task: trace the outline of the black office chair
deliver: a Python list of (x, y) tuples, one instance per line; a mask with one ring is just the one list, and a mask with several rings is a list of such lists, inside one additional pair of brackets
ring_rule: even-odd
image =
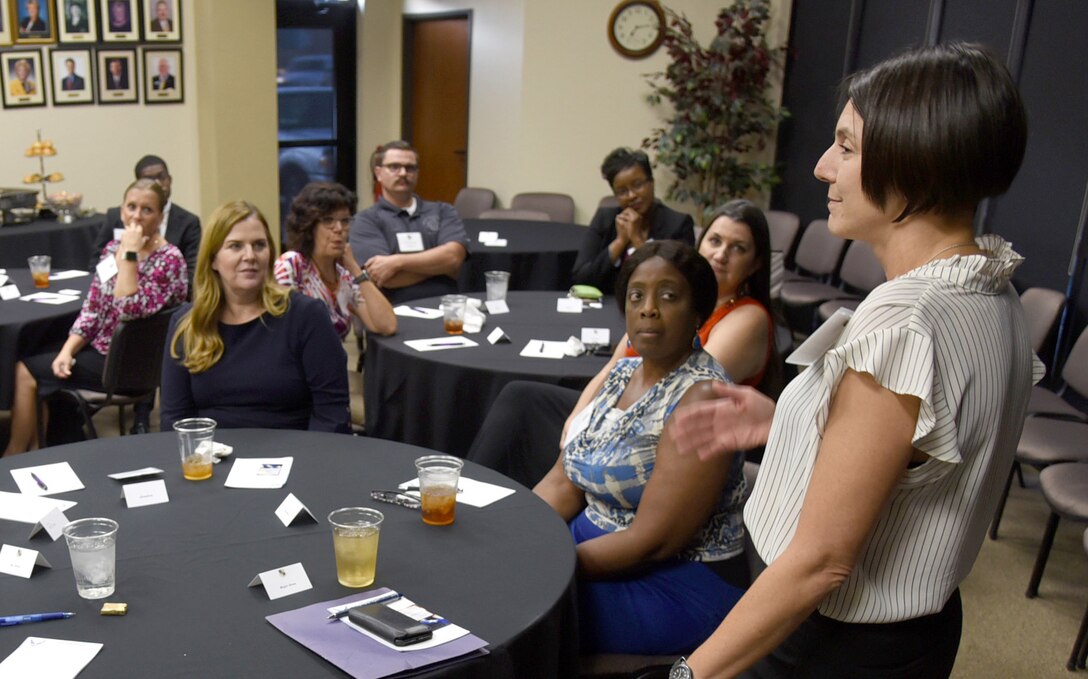
[[(125, 432), (124, 407), (153, 397), (159, 385), (164, 347), (171, 317), (176, 309), (170, 308), (146, 318), (120, 322), (115, 330), (105, 362), (102, 389), (61, 389), (56, 395), (75, 400), (83, 423), (84, 432), (88, 439), (98, 438), (92, 416), (110, 406), (118, 406), (118, 426), (122, 436)], [(39, 440), (46, 441), (42, 405), (39, 398)]]

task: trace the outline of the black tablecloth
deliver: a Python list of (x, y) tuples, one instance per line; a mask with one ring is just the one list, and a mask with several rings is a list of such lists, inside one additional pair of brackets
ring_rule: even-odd
[(92, 257), (94, 241), (106, 217), (99, 214), (75, 220), (72, 224), (65, 224), (52, 220), (39, 220), (23, 225), (9, 225), (0, 227), (0, 268), (13, 267), (27, 268), (27, 258), (34, 255), (51, 255), (53, 269), (77, 268), (85, 270)]
[[(14, 382), (14, 368), (17, 361), (65, 339), (80, 309), (91, 281), (91, 275), (51, 282), (47, 291), (54, 292), (65, 289), (79, 289), (82, 295), (79, 301), (57, 305), (28, 302), (16, 299), (0, 302), (0, 410), (10, 409)], [(8, 268), (6, 273), (18, 287), (22, 296), (36, 292), (29, 270)], [(86, 270), (86, 261), (81, 267), (72, 267)]]
[[(347, 675), (266, 623), (264, 616), (355, 593), (337, 583), (328, 512), (342, 506), (373, 506), (384, 513), (375, 587), (388, 586), (490, 642), (491, 655), (420, 675), (450, 677), (574, 677), (573, 579), (575, 560), (571, 538), (561, 518), (529, 491), (493, 471), (468, 463), (463, 473), (470, 478), (517, 488), (517, 493), (482, 509), (459, 504), (455, 523), (447, 527), (425, 526), (416, 511), (370, 500), (369, 490), (391, 488), (415, 476), (413, 459), (430, 451), (378, 440), (331, 434), (250, 429), (218, 431), (216, 440), (234, 446), (234, 457), (295, 457), (290, 477), (283, 490), (225, 489), (230, 461), (217, 465), (213, 479), (194, 483), (182, 479), (173, 432), (83, 442), (0, 460), (0, 490), (18, 490), (7, 470), (67, 460), (87, 489), (57, 496), (80, 503), (65, 513), (70, 520), (100, 515), (118, 521), (117, 591), (106, 600), (130, 604), (127, 617), (102, 617), (97, 613), (102, 603), (78, 598), (63, 537), (54, 543), (44, 534), (29, 541), (27, 524), (0, 521), (0, 542), (40, 550), (54, 567), (36, 571), (29, 580), (0, 573), (0, 614), (71, 610), (78, 614), (68, 620), (0, 628), (0, 658), (6, 657), (29, 635), (105, 644), (80, 677), (335, 677)], [(124, 507), (119, 484), (105, 475), (152, 465), (163, 469), (170, 503), (132, 509)], [(272, 602), (261, 588), (246, 587), (257, 573), (301, 561), (314, 588)], [(273, 512), (291, 491), (320, 521), (285, 528)]]
[[(606, 298), (601, 309), (587, 309), (581, 314), (557, 313), (555, 304), (560, 292), (509, 292), (510, 314), (491, 315), (480, 333), (466, 336), (480, 344), (476, 347), (420, 352), (406, 346), (405, 341), (443, 336), (443, 321), (398, 317), (398, 333), (390, 337), (369, 336), (365, 359), (364, 396), (368, 435), (427, 447), (464, 457), (489, 409), (502, 387), (512, 380), (532, 380), (581, 389), (607, 362), (607, 357), (589, 355), (564, 359), (528, 358), (518, 355), (530, 339), (563, 341), (572, 335), (578, 338), (582, 327), (609, 327), (613, 345), (624, 334), (623, 319), (611, 298)], [(490, 345), (485, 337), (496, 327), (501, 327), (512, 341), (508, 344)], [(438, 308), (437, 298), (413, 301), (412, 306)]]
[[(571, 284), (571, 272), (587, 227), (571, 224), (538, 221), (465, 219), (464, 224), (470, 240), (469, 250), (470, 256), (463, 265), (459, 279), (461, 291), (480, 292), (485, 290), (485, 272), (495, 270), (511, 272), (510, 290), (568, 290)], [(478, 238), (479, 231), (494, 231), (508, 242), (505, 247), (491, 247), (480, 244)]]

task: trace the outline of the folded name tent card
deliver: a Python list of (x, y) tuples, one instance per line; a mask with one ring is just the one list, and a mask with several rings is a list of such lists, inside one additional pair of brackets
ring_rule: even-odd
[(50, 274), (49, 280), (56, 281), (80, 277), (89, 275), (89, 271), (75, 270), (61, 270)]
[(586, 327), (581, 329), (581, 341), (583, 345), (596, 346), (602, 346), (610, 344), (610, 328), (596, 328)]
[(248, 587), (263, 586), (270, 600), (273, 600), (313, 588), (302, 564), (300, 562), (260, 573), (249, 582)]
[(404, 317), (426, 319), (436, 319), (443, 317), (443, 312), (439, 309), (430, 308), (406, 305), (400, 305), (393, 308), (395, 315)]
[(275, 511), (275, 514), (285, 527), (289, 527), (292, 523), (317, 522), (316, 518), (313, 514), (293, 493), (289, 493), (280, 505)]
[(412, 340), (405, 341), (405, 345), (417, 351), (423, 352), (457, 348), (476, 347), (478, 343), (464, 336), (449, 336), (426, 339)]
[(9, 574), (29, 579), (35, 566), (40, 566), (44, 568), (53, 568), (42, 554), (36, 550), (5, 544), (0, 549), (0, 572)]
[(163, 478), (144, 482), (126, 484), (121, 488), (128, 508), (134, 508), (170, 502)]
[(62, 536), (64, 528), (69, 522), (63, 511), (57, 507), (53, 507), (44, 516), (40, 518), (31, 531), (29, 537), (33, 537), (38, 531), (44, 528), (51, 539), (55, 541)]
[(241, 458), (235, 461), (224, 485), (230, 488), (273, 489), (283, 487), (288, 479), (293, 461), (293, 457), (284, 457), (280, 458)]
[[(516, 492), (514, 489), (504, 487), (493, 484), (482, 482), (461, 476), (459, 480), (456, 501), (460, 503), (476, 507), (485, 507)], [(414, 478), (398, 485), (399, 490), (419, 492), (419, 483), (418, 478)]]
[(63, 295), (75, 296), (79, 296), (82, 294), (80, 290), (76, 289), (64, 289), (62, 290), (58, 290), (57, 293)]
[(8, 282), (9, 278), (4, 271), (0, 271), (0, 287), (2, 287)]
[(506, 247), (508, 243), (506, 239), (502, 238), (498, 238), (482, 244), (486, 247)]
[(557, 311), (561, 313), (582, 313), (583, 309), (583, 302), (581, 299), (574, 297), (561, 297), (557, 299)]
[(109, 478), (119, 481), (123, 481), (155, 475), (163, 473), (163, 470), (155, 467), (146, 467), (140, 469), (124, 472), (113, 473), (108, 475)]
[(20, 298), (20, 293), (17, 286), (15, 284), (0, 286), (0, 300), (6, 301)]
[(496, 327), (487, 337), (487, 341), (491, 344), (507, 344), (512, 343), (510, 339), (500, 327)]
[(506, 300), (486, 300), (485, 305), (488, 313), (493, 315), (500, 314), (509, 313), (509, 308)]
[(56, 679), (74, 679), (92, 661), (104, 644), (97, 643), (54, 639), (30, 636), (25, 639), (21, 645), (0, 663), (0, 679), (30, 677)]
[(85, 489), (83, 485), (68, 462), (61, 462), (52, 464), (9, 470), (21, 493), (29, 495), (49, 495)]
[(356, 679), (376, 679), (486, 654), (486, 641), (470, 633), (442, 644), (408, 653), (390, 649), (339, 620), (328, 620), (328, 609), (350, 604), (389, 590), (381, 588), (268, 616), (266, 620), (280, 631), (308, 648)]
[(492, 231), (479, 231), (477, 238), (478, 242), (482, 244), (487, 244), (496, 240), (500, 238), (498, 232)]
[(76, 506), (76, 502), (2, 491), (0, 491), (0, 518), (23, 523), (38, 524), (42, 518), (54, 508), (64, 511)]

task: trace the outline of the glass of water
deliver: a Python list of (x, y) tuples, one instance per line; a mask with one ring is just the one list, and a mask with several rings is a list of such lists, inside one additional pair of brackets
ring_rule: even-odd
[(115, 592), (117, 522), (106, 518), (87, 518), (71, 522), (62, 530), (68, 545), (78, 595), (86, 599), (100, 599), (111, 595)]

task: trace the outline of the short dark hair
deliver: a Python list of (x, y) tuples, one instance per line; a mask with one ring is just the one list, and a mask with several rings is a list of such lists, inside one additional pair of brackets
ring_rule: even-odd
[(355, 193), (338, 183), (313, 182), (304, 186), (291, 203), (286, 222), (288, 249), (299, 252), (308, 259), (312, 257), (315, 237), (314, 232), (319, 221), (338, 210), (345, 208), (352, 213), (356, 212), (357, 200)]
[(145, 155), (136, 163), (134, 172), (137, 179), (139, 179), (142, 173), (146, 168), (161, 164), (169, 175), (169, 170), (165, 161), (161, 158), (155, 155)]
[(642, 168), (648, 180), (653, 181), (653, 176), (650, 161), (645, 152), (624, 147), (620, 147), (609, 153), (604, 160), (601, 166), (602, 177), (606, 179), (611, 188), (616, 175), (630, 167), (637, 165)]
[(862, 144), (862, 188), (869, 199), (882, 208), (890, 196), (900, 194), (907, 202), (896, 222), (912, 214), (930, 212), (947, 216), (975, 208), (982, 199), (1006, 192), (1019, 168), (1026, 148), (1027, 122), (1023, 103), (1009, 70), (980, 44), (952, 43), (911, 50), (853, 75), (842, 84), (841, 103), (851, 102), (864, 124)]
[(621, 313), (626, 312), (626, 296), (630, 279), (636, 268), (644, 262), (654, 257), (658, 257), (673, 265), (682, 275), (690, 287), (693, 306), (698, 322), (696, 327), (700, 327), (714, 311), (717, 298), (717, 282), (711, 267), (705, 258), (698, 254), (696, 250), (682, 241), (670, 240), (648, 241), (639, 248), (623, 263), (618, 274), (615, 291), (616, 299)]
[(418, 164), (419, 158), (419, 153), (407, 141), (401, 140), (394, 140), (386, 143), (378, 147), (371, 156), (370, 161), (370, 166), (372, 174), (374, 169), (382, 165), (384, 161), (384, 155), (389, 150), (399, 150), (411, 152), (415, 154)]

